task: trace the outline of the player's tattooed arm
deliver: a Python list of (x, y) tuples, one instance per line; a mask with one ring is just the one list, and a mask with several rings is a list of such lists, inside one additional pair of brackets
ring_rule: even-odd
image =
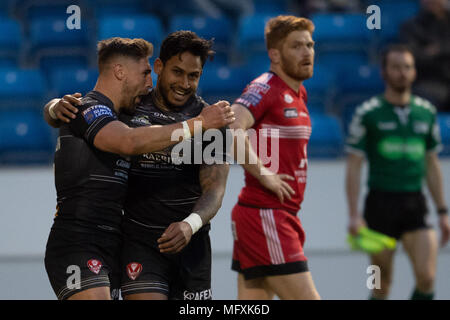
[(222, 205), (222, 201), (224, 196), (229, 169), (229, 164), (221, 164), (205, 165), (205, 164), (200, 168), (199, 179), (202, 190), (202, 194), (194, 206), (193, 212), (199, 214), (204, 225), (210, 221), (216, 214)]
[[(200, 168), (199, 177), (200, 183), (202, 190), (202, 194), (195, 204), (193, 211), (199, 215), (204, 225), (210, 221), (216, 214), (221, 206), (225, 191), (229, 168), (229, 164), (215, 164), (213, 165), (204, 165)], [(176, 253), (181, 251), (189, 242), (192, 236), (192, 228), (186, 221), (179, 221), (169, 225), (157, 242), (161, 253)]]

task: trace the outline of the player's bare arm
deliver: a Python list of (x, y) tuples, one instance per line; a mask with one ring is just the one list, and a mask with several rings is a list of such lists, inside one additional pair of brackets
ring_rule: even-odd
[[(443, 210), (447, 208), (445, 201), (443, 183), (442, 174), (438, 156), (436, 152), (428, 152), (426, 157), (427, 169), (426, 179), (428, 188), (438, 211)], [(447, 243), (450, 237), (450, 225), (448, 219), (448, 214), (439, 214), (439, 225), (441, 232), (441, 238), (440, 245), (443, 246)]]
[[(202, 165), (199, 174), (199, 179), (202, 190), (202, 194), (195, 204), (193, 211), (200, 216), (203, 225), (207, 224), (216, 214), (221, 207), (223, 198), (225, 193), (225, 189), (229, 170), (229, 164), (214, 164), (212, 165)], [(189, 242), (192, 236), (193, 232), (191, 225), (188, 222), (183, 221), (173, 223), (168, 227), (158, 241), (160, 250), (163, 253), (176, 253), (182, 250)]]
[[(234, 129), (234, 150), (235, 160), (238, 160), (238, 155), (245, 154), (245, 163), (241, 166), (258, 180), (264, 187), (276, 194), (276, 195), (283, 204), (285, 197), (289, 199), (295, 192), (285, 180), (295, 180), (295, 178), (286, 174), (277, 174), (272, 172), (264, 166), (252, 147), (249, 140), (246, 130), (252, 127), (254, 123), (254, 119), (250, 111), (240, 104), (233, 104), (231, 108), (235, 115), (236, 121), (230, 125), (230, 129)], [(244, 143), (239, 142), (244, 141)]]
[(347, 158), (346, 177), (346, 186), (345, 184), (346, 191), (348, 208), (349, 216), (349, 221), (348, 230), (351, 234), (356, 235), (359, 229), (364, 223), (361, 216), (358, 211), (358, 202), (360, 186), (361, 170), (364, 160), (364, 156), (360, 154), (354, 153), (349, 153)]
[[(160, 150), (179, 142), (183, 139), (172, 140), (172, 134), (174, 130), (183, 129), (183, 125), (180, 123), (163, 126), (156, 126), (135, 128), (131, 128), (119, 121), (113, 121), (100, 130), (96, 136), (93, 144), (100, 150), (113, 153), (125, 155), (136, 155)], [(197, 120), (202, 123), (202, 128), (205, 130), (213, 128), (219, 128), (231, 124), (235, 119), (234, 114), (227, 101), (220, 101), (215, 104), (204, 108), (200, 115), (187, 121), (191, 136), (194, 135), (194, 124)], [(47, 104), (44, 109), (44, 118), (52, 127), (59, 127), (62, 121), (68, 123), (70, 119), (74, 119), (78, 110), (76, 106), (81, 103), (79, 99), (80, 94), (66, 95), (61, 99), (54, 99)], [(52, 107), (55, 114), (59, 120), (55, 120), (50, 115), (49, 107)]]
[[(113, 121), (99, 131), (94, 140), (94, 145), (100, 150), (113, 153), (127, 155), (137, 155), (145, 153), (157, 151), (180, 142), (184, 138), (181, 136), (177, 139), (172, 139), (172, 135), (175, 130), (179, 129), (183, 130), (183, 124), (179, 123), (161, 126), (152, 126), (135, 128), (131, 128), (119, 121)], [(199, 116), (186, 121), (190, 131), (190, 135), (194, 135), (194, 124), (196, 121), (201, 122), (204, 130), (223, 127), (234, 121), (234, 117), (228, 102), (221, 101), (213, 105), (204, 108)]]

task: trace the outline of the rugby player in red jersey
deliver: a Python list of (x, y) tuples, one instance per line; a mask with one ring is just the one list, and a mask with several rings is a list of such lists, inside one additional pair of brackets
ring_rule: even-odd
[[(235, 130), (235, 153), (238, 157), (244, 151), (247, 159), (243, 165), (245, 172), (245, 185), (232, 212), (232, 223), (234, 240), (232, 269), (238, 272), (238, 299), (272, 299), (275, 294), (281, 299), (320, 299), (307, 265), (307, 261), (303, 249), (305, 234), (297, 214), (303, 199), (306, 183), (307, 161), (307, 145), (311, 131), (310, 117), (306, 106), (307, 96), (302, 82), (312, 76), (314, 57), (313, 24), (310, 20), (293, 16), (279, 16), (268, 21), (265, 28), (265, 35), (268, 54), (271, 61), (270, 71), (261, 75), (250, 83), (232, 106), (237, 120), (229, 127)], [(248, 139), (245, 134), (254, 131), (254, 139)], [(270, 155), (271, 159), (270, 165), (266, 162), (265, 155)], [(245, 144), (239, 143), (238, 139), (247, 139)]]

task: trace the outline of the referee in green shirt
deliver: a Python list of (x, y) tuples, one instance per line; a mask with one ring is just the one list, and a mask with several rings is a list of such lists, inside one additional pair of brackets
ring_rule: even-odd
[[(421, 188), (424, 177), (439, 214), (439, 224), (441, 231), (441, 246), (445, 245), (449, 239), (450, 229), (443, 188), (443, 181), (438, 156), (440, 146), (440, 134), (436, 116), (436, 109), (427, 101), (411, 93), (411, 88), (416, 76), (413, 53), (404, 45), (392, 45), (382, 55), (382, 72), (386, 88), (384, 94), (372, 98), (362, 103), (356, 110), (349, 128), (349, 134), (346, 147), (349, 154), (347, 159), (346, 188), (349, 216), (349, 232), (355, 235), (360, 227), (365, 225), (369, 228), (400, 240), (409, 257), (413, 267), (416, 283), (411, 299), (433, 299), (438, 243), (435, 232), (427, 221), (427, 204)], [(384, 299), (388, 296), (391, 282), (394, 251), (386, 249), (380, 253), (371, 255), (371, 264), (379, 266), (381, 271), (381, 288), (372, 290), (370, 299)], [(360, 175), (364, 158), (367, 158), (369, 164), (368, 191), (362, 217), (358, 210), (358, 201), (360, 189)]]

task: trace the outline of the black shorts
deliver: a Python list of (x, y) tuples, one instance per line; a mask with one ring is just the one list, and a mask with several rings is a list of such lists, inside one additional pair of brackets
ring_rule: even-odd
[(52, 287), (56, 295), (59, 300), (65, 300), (74, 294), (87, 289), (106, 286), (111, 288), (111, 296), (114, 300), (119, 298), (120, 280), (120, 257), (122, 241), (122, 234), (105, 232), (94, 230), (78, 230), (52, 229), (48, 239), (45, 256), (45, 267)]
[(398, 239), (406, 232), (432, 227), (426, 221), (426, 217), (428, 212), (426, 200), (422, 192), (387, 192), (371, 190), (368, 194), (365, 201), (364, 218), (369, 228), (395, 238)]
[(167, 254), (159, 252), (157, 241), (165, 229), (150, 228), (125, 219), (123, 227), (124, 235), (124, 244), (122, 252), (122, 297), (131, 294), (156, 292), (166, 295), (169, 299), (186, 300), (211, 300), (211, 248), (209, 234), (209, 226), (203, 228), (193, 235), (187, 246), (180, 252), (176, 254)]

